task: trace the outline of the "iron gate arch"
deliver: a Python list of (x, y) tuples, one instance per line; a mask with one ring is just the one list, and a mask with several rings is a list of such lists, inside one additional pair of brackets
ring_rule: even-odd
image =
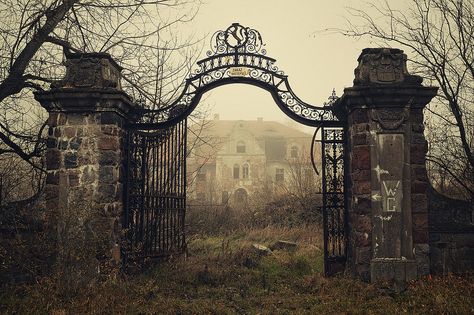
[[(265, 45), (260, 34), (257, 30), (234, 23), (225, 30), (216, 31), (211, 40), (211, 49), (207, 53), (207, 57), (197, 62), (198, 68), (186, 80), (180, 96), (171, 104), (155, 110), (143, 108), (137, 111), (138, 121), (128, 126), (125, 198), (125, 218), (124, 222), (127, 233), (125, 257), (151, 257), (168, 255), (174, 250), (182, 251), (185, 247), (184, 234), (184, 219), (186, 203), (186, 180), (185, 176), (186, 156), (186, 120), (198, 104), (204, 93), (223, 85), (238, 83), (248, 84), (259, 87), (269, 92), (277, 105), (287, 116), (303, 124), (321, 129), (323, 138), (321, 142), (323, 161), (323, 201), (325, 274), (329, 274), (340, 269), (339, 266), (345, 262), (347, 243), (346, 207), (344, 174), (345, 170), (344, 153), (344, 124), (333, 110), (333, 101), (318, 107), (311, 105), (301, 100), (293, 91), (287, 77), (275, 64), (277, 60), (266, 56)], [(162, 230), (170, 227), (158, 225), (166, 211), (172, 211), (171, 220), (178, 230), (165, 235)], [(184, 173), (171, 183), (155, 182), (149, 178), (172, 178), (163, 172)], [(170, 158), (169, 150), (175, 154), (180, 163)], [(166, 208), (163, 200), (175, 206)], [(170, 184), (175, 186), (171, 196)]]

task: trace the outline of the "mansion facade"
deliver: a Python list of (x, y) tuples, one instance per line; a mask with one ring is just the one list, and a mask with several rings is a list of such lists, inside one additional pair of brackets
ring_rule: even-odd
[(196, 202), (206, 204), (239, 204), (246, 203), (248, 197), (258, 191), (263, 192), (274, 192), (302, 176), (314, 176), (309, 156), (312, 136), (309, 134), (275, 121), (265, 121), (260, 118), (252, 121), (246, 120), (220, 120), (216, 114), (212, 121), (206, 121), (202, 127), (191, 126), (188, 141), (188, 156), (187, 160), (188, 174), (188, 196), (191, 202)]

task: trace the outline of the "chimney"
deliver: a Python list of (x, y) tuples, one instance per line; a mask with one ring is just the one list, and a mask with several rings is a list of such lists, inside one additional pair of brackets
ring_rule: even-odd
[(219, 114), (214, 114), (214, 120), (217, 121), (219, 120)]
[(259, 122), (263, 122), (263, 117), (258, 117), (257, 120)]

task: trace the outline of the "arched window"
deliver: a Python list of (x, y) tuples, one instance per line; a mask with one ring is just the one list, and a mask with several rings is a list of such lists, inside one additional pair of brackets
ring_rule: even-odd
[(233, 178), (235, 179), (239, 179), (240, 177), (240, 168), (238, 164), (235, 164), (233, 168)]
[(239, 141), (238, 143), (237, 141), (236, 152), (239, 153), (246, 153), (246, 149), (245, 142), (241, 141)]
[(235, 191), (234, 199), (236, 203), (241, 205), (246, 203), (247, 201), (247, 192), (245, 189), (241, 188), (240, 188)]
[(290, 157), (293, 158), (297, 158), (298, 156), (298, 147), (296, 146), (292, 146), (290, 152)]
[(249, 166), (248, 164), (244, 164), (242, 168), (242, 178), (244, 179), (248, 179), (249, 177)]

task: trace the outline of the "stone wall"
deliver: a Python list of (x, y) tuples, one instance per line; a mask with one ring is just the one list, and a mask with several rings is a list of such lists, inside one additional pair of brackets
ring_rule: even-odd
[(440, 194), (430, 187), (428, 195), (429, 219), (429, 234), (430, 256), (431, 272), (435, 274), (460, 273), (474, 272), (474, 234), (473, 211), (474, 206), (469, 201), (456, 200)]

